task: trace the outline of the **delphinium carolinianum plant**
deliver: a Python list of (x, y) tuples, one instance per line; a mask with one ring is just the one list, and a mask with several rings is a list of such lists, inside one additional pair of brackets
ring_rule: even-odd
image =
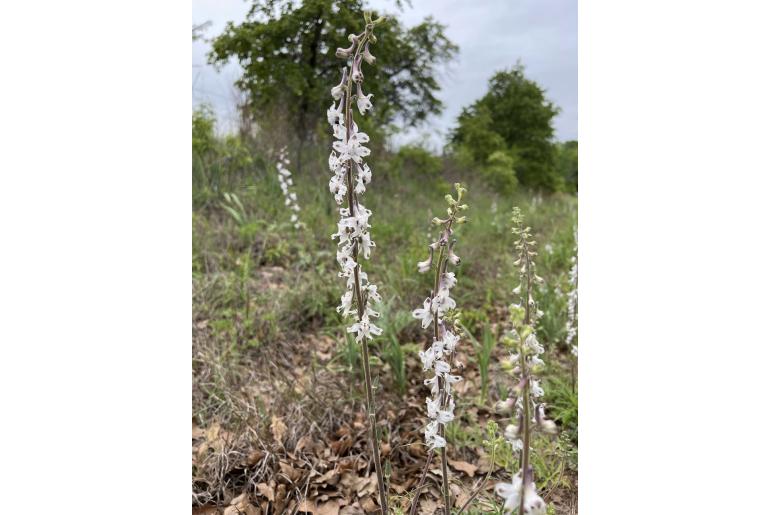
[[(578, 327), (578, 268), (577, 247), (575, 247), (575, 254), (572, 258), (572, 266), (569, 272), (569, 278), (570, 290), (568, 294), (568, 312), (566, 328), (567, 328), (566, 343), (571, 349), (572, 354), (577, 357), (578, 353), (578, 341), (577, 337)], [(577, 243), (577, 233), (575, 233), (575, 240)]]
[(511, 353), (510, 358), (502, 363), (502, 368), (512, 373), (516, 382), (511, 397), (497, 404), (497, 410), (501, 412), (515, 411), (512, 424), (506, 427), (505, 438), (520, 455), (518, 472), (514, 474), (511, 483), (496, 483), (495, 492), (505, 499), (504, 509), (507, 513), (515, 511), (520, 515), (545, 515), (546, 504), (536, 491), (530, 457), (533, 433), (539, 431), (546, 433), (556, 433), (556, 427), (554, 422), (545, 418), (545, 405), (539, 401), (545, 393), (537, 380), (537, 373), (543, 369), (544, 363), (540, 356), (545, 351), (535, 335), (535, 325), (539, 314), (533, 296), (534, 284), (544, 281), (535, 272), (535, 243), (529, 227), (525, 227), (523, 217), (519, 209), (514, 207), (512, 218), (515, 247), (518, 257), (514, 264), (519, 268), (520, 283), (514, 290), (514, 294), (520, 297), (522, 302), (510, 307), (513, 330), (502, 340)]
[(279, 153), (279, 158), (276, 164), (280, 186), (285, 199), (285, 206), (292, 211), (291, 216), (291, 221), (296, 229), (300, 229), (303, 224), (299, 220), (298, 214), (300, 210), (297, 199), (296, 193), (292, 191), (293, 181), (290, 170), (288, 168), (290, 162), (287, 155), (287, 150), (284, 146)]
[(457, 215), (462, 211), (466, 210), (468, 206), (461, 203), (466, 189), (456, 183), (457, 199), (447, 194), (446, 199), (449, 205), (446, 219), (434, 218), (433, 223), (442, 228), (439, 238), (428, 246), (430, 254), (427, 260), (418, 263), (418, 272), (424, 273), (434, 270), (433, 288), (430, 297), (426, 298), (422, 308), (413, 310), (413, 316), (421, 321), (423, 330), (432, 326), (432, 343), (427, 349), (419, 353), (425, 372), (429, 370), (432, 377), (424, 381), (431, 389), (431, 397), (426, 398), (427, 413), (430, 420), (425, 429), (425, 441), (431, 451), (427, 459), (430, 463), (435, 449), (440, 449), (443, 479), (442, 490), (445, 511), (448, 515), (450, 510), (447, 460), (446, 453), (446, 424), (454, 419), (455, 402), (452, 394), (451, 385), (459, 381), (462, 377), (451, 374), (456, 348), (459, 338), (454, 327), (450, 328), (446, 322), (446, 314), (455, 307), (456, 303), (450, 296), (450, 290), (457, 282), (454, 273), (447, 270), (449, 264), (458, 265), (461, 259), (452, 251), (457, 240), (452, 238), (453, 226), (465, 223), (466, 217)]
[(329, 166), (333, 175), (329, 182), (329, 188), (340, 208), (340, 218), (337, 232), (331, 237), (338, 240), (337, 260), (341, 269), (339, 275), (346, 279), (347, 289), (337, 310), (345, 317), (352, 317), (356, 320), (346, 330), (353, 333), (362, 350), (368, 419), (372, 451), (378, 485), (382, 513), (387, 513), (387, 495), (380, 459), (374, 393), (369, 360), (368, 341), (383, 332), (370, 319), (380, 316), (370, 305), (381, 301), (376, 285), (370, 282), (361, 265), (361, 257), (369, 259), (371, 251), (375, 245), (370, 236), (369, 219), (372, 213), (360, 201), (372, 176), (371, 168), (362, 160), (371, 153), (365, 145), (369, 140), (369, 135), (359, 131), (353, 116), (353, 100), (362, 116), (372, 107), (371, 94), (365, 95), (362, 90), (364, 78), (362, 67), (363, 61), (373, 66), (375, 59), (368, 48), (377, 41), (373, 29), (385, 19), (372, 20), (370, 13), (365, 13), (366, 26), (363, 32), (349, 35), (350, 47), (336, 49), (336, 56), (347, 61), (340, 82), (330, 90), (334, 101), (327, 112), (328, 122), (332, 127), (334, 136), (333, 149), (329, 157)]

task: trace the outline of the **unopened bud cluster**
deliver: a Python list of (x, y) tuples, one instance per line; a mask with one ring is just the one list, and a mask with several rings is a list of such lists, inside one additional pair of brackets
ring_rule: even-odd
[(296, 229), (300, 229), (304, 225), (299, 220), (298, 214), (300, 210), (297, 199), (296, 193), (292, 190), (293, 182), (292, 175), (288, 167), (291, 161), (288, 159), (286, 146), (280, 150), (278, 162), (275, 164), (278, 172), (279, 183), (285, 199), (285, 205), (291, 212), (291, 221)]

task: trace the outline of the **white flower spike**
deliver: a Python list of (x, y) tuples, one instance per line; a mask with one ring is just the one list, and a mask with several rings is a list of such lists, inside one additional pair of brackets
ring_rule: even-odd
[(430, 421), (424, 429), (425, 441), (430, 450), (440, 449), (443, 475), (442, 490), (445, 506), (449, 506), (448, 475), (445, 437), (446, 425), (455, 419), (454, 409), (455, 405), (451, 385), (461, 380), (460, 376), (451, 374), (457, 344), (460, 338), (448, 328), (444, 318), (448, 314), (456, 307), (456, 303), (450, 296), (450, 290), (458, 283), (455, 273), (446, 271), (448, 264), (456, 265), (460, 261), (452, 252), (452, 244), (447, 245), (453, 232), (452, 225), (461, 223), (458, 212), (468, 207), (459, 204), (466, 189), (456, 183), (457, 200), (447, 195), (449, 217), (444, 220), (435, 218), (433, 223), (443, 226), (439, 238), (429, 245), (429, 258), (417, 263), (418, 273), (425, 273), (434, 268), (434, 253), (438, 250), (438, 257), (435, 261), (434, 291), (424, 300), (422, 308), (415, 309), (412, 313), (414, 318), (420, 320), (422, 328), (426, 329), (432, 325), (433, 337), (431, 347), (419, 353), (425, 371), (430, 371), (434, 376), (424, 381), (425, 385), (430, 387), (432, 397), (426, 400), (428, 417)]
[[(334, 139), (328, 163), (331, 174), (328, 185), (340, 210), (340, 218), (332, 238), (337, 240), (337, 261), (340, 267), (339, 276), (345, 279), (347, 291), (342, 295), (338, 310), (345, 318), (353, 316), (355, 320), (347, 329), (361, 346), (362, 358), (365, 374), (367, 409), (371, 426), (371, 444), (382, 512), (387, 514), (387, 496), (379, 453), (379, 443), (376, 436), (376, 413), (367, 343), (383, 331), (369, 320), (380, 315), (371, 307), (382, 300), (376, 285), (369, 282), (367, 274), (362, 269), (360, 260), (369, 260), (375, 245), (371, 237), (369, 221), (372, 213), (360, 203), (372, 176), (371, 170), (364, 160), (372, 152), (365, 146), (369, 141), (369, 136), (359, 130), (353, 118), (353, 84), (356, 83), (356, 104), (362, 116), (372, 108), (371, 95), (363, 95), (361, 84), (364, 78), (361, 66), (370, 42), (375, 42), (373, 30), (382, 19), (372, 21), (370, 15), (365, 13), (366, 29), (360, 34), (350, 34), (351, 47), (337, 49), (336, 56), (348, 61), (342, 72), (340, 83), (331, 88), (332, 104), (327, 113), (327, 120), (331, 127)], [(366, 63), (373, 63), (367, 56)]]

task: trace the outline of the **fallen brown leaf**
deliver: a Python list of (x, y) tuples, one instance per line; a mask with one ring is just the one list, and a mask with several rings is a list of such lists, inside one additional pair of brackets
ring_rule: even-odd
[(454, 468), (465, 473), (470, 477), (474, 477), (473, 476), (478, 467), (474, 465), (464, 461), (448, 460), (449, 464)]
[(378, 507), (375, 503), (370, 496), (368, 496), (361, 501), (360, 500), (361, 507), (367, 512), (376, 512), (380, 511)]
[(255, 450), (248, 455), (246, 462), (248, 466), (254, 466), (264, 457), (265, 453), (260, 450)]
[(420, 515), (434, 515), (438, 510), (439, 506), (437, 502), (432, 499), (424, 496), (420, 502), (420, 509), (419, 511)]
[(275, 493), (274, 489), (269, 486), (265, 483), (259, 483), (257, 486), (259, 493), (265, 497), (271, 502), (275, 502)]
[(277, 416), (273, 415), (270, 428), (271, 432), (276, 443), (283, 444), (284, 437), (287, 431), (287, 427), (283, 421)]

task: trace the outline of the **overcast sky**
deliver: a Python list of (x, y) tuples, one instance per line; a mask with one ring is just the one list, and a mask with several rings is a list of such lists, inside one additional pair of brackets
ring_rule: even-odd
[[(408, 27), (416, 24), (429, 14), (446, 25), (448, 38), (459, 46), (459, 57), (443, 73), (441, 79), (442, 90), (439, 95), (445, 105), (445, 113), (433, 119), (423, 128), (403, 136), (399, 141), (406, 141), (425, 136), (436, 146), (443, 141), (448, 129), (452, 127), (461, 109), (485, 93), (488, 80), (494, 71), (513, 66), (518, 59), (524, 64), (527, 76), (537, 81), (546, 91), (546, 96), (563, 110), (555, 119), (556, 138), (560, 140), (577, 139), (577, 0), (412, 0), (413, 7), (405, 6), (399, 17)], [(232, 63), (219, 73), (206, 64), (207, 42), (193, 42), (192, 62), (193, 106), (206, 101), (215, 107), (222, 130), (228, 130), (236, 120), (234, 104), (235, 94), (233, 83), (240, 73), (239, 65)], [(250, 4), (244, 0), (193, 0), (193, 23), (213, 22), (204, 35), (208, 38), (219, 34), (227, 21), (242, 22)], [(369, 0), (369, 6), (397, 13), (393, 0)]]

